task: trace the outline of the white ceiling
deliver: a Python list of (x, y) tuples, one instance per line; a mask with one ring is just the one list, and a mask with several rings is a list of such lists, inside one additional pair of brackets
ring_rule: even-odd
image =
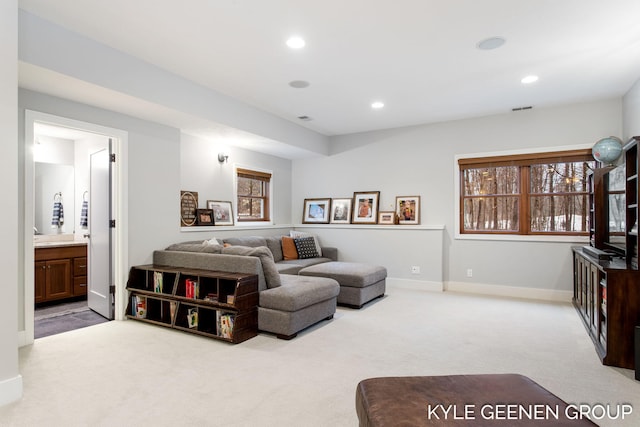
[[(512, 108), (526, 106), (540, 107), (622, 96), (640, 76), (640, 0), (325, 0), (321, 1), (279, 0), (191, 0), (183, 3), (171, 0), (19, 0), (22, 9), (198, 83), (325, 135), (337, 135), (510, 112)], [(476, 48), (478, 42), (491, 36), (503, 36), (507, 41), (500, 49), (485, 51)], [(306, 48), (294, 52), (285, 45), (286, 38), (295, 34), (306, 39)], [(92, 106), (100, 104), (100, 92), (79, 91)], [(294, 79), (310, 81), (310, 87), (296, 90), (287, 84)], [(527, 86), (520, 83), (522, 76), (537, 74), (540, 81)], [(373, 111), (369, 106), (374, 99), (384, 101), (385, 109)], [(167, 111), (158, 112), (161, 123), (170, 124)], [(296, 118), (303, 115), (313, 118), (308, 122)], [(104, 99), (112, 109), (115, 98)]]

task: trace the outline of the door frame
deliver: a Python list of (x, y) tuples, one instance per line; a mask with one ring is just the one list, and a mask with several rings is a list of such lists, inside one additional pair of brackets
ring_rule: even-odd
[(24, 332), (19, 332), (19, 346), (32, 345), (34, 341), (34, 252), (33, 237), (34, 215), (34, 162), (33, 158), (34, 138), (34, 124), (38, 122), (70, 128), (111, 137), (113, 141), (113, 153), (117, 157), (113, 169), (114, 192), (112, 196), (114, 218), (116, 222), (115, 235), (112, 250), (115, 292), (115, 320), (123, 320), (127, 302), (126, 287), (128, 259), (128, 213), (127, 202), (128, 198), (127, 173), (128, 132), (118, 129), (30, 110), (25, 110), (25, 151), (24, 180), (25, 184), (24, 197), (24, 228), (23, 232), (24, 250)]

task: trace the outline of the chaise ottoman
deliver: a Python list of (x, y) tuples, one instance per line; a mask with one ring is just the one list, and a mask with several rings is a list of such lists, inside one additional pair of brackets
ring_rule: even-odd
[(486, 374), (481, 375), (426, 376), (373, 378), (364, 380), (358, 384), (356, 392), (356, 410), (360, 427), (434, 426), (487, 427), (501, 426), (516, 427), (527, 426), (534, 427), (597, 426), (579, 413), (576, 405), (569, 405), (553, 394), (527, 377), (515, 374)]
[(360, 308), (366, 303), (376, 298), (383, 296), (385, 292), (387, 271), (384, 267), (360, 263), (346, 262), (328, 262), (306, 267), (300, 270), (298, 274), (304, 276), (326, 277), (336, 280), (340, 285), (340, 291), (337, 301), (338, 304), (355, 308)]

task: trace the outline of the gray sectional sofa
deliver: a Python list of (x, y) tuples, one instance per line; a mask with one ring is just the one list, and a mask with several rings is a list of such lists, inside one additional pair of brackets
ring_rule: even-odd
[(201, 241), (185, 242), (172, 245), (164, 250), (155, 251), (153, 255), (153, 263), (159, 265), (204, 269), (252, 274), (258, 275), (259, 304), (258, 311), (258, 326), (260, 330), (273, 333), (280, 338), (290, 339), (296, 336), (298, 332), (322, 320), (332, 318), (335, 313), (340, 286), (336, 280), (330, 278), (298, 276), (298, 272), (305, 267), (337, 260), (337, 248), (321, 248), (322, 256), (312, 258), (285, 260), (282, 251), (281, 236), (267, 237), (251, 236), (225, 239), (217, 242), (231, 245), (226, 247)]

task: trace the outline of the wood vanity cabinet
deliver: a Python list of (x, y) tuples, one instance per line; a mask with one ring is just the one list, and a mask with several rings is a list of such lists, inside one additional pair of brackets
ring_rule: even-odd
[(87, 292), (87, 250), (86, 245), (80, 245), (72, 246), (63, 246), (36, 248), (34, 256), (34, 265), (35, 303), (39, 303), (75, 297), (85, 296)]

